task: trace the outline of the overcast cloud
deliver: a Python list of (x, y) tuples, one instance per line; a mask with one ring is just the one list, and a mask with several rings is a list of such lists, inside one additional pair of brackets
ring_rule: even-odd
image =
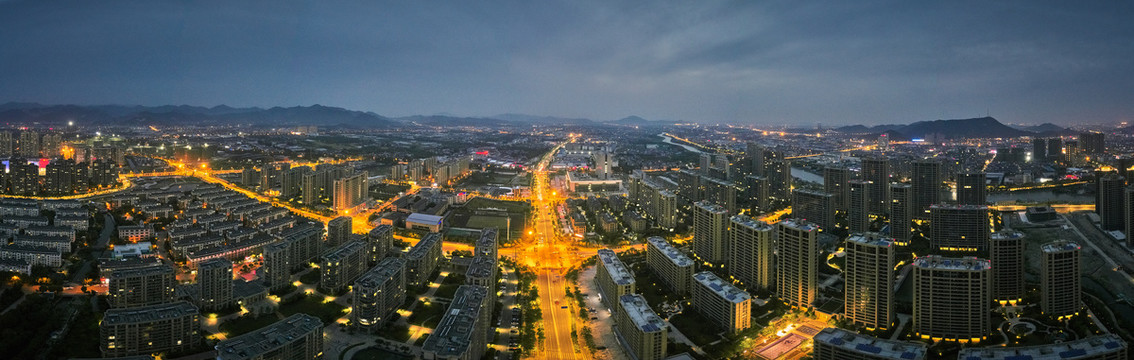
[(634, 114), (653, 119), (770, 124), (873, 124), (990, 115), (1012, 123), (1113, 123), (1134, 118), (1134, 3), (1127, 1), (1065, 2), (944, 2), (938, 4), (916, 1), (755, 2), (582, 0), (578, 1), (408, 1), (14, 1), (0, 2), (0, 101), (91, 104), (278, 106), (324, 104), (394, 116), (445, 113), (472, 117), (509, 113), (612, 119)]

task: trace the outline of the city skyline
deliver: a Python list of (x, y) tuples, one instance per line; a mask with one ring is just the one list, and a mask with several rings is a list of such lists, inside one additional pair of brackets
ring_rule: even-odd
[(0, 40), (12, 45), (0, 50), (0, 81), (12, 85), (0, 90), (0, 101), (70, 104), (285, 106), (320, 104), (393, 116), (447, 114), (482, 117), (508, 113), (609, 120), (627, 116), (708, 123), (840, 125), (901, 123), (991, 115), (1006, 123), (1114, 124), (1131, 119), (1124, 97), (1134, 85), (1122, 80), (1134, 76), (1130, 38), (1131, 4), (1074, 4), (1028, 3), (927, 5), (890, 3), (817, 5), (794, 7), (775, 4), (692, 4), (661, 6), (619, 3), (394, 5), (388, 4), (201, 4), (145, 3), (58, 4), (9, 1), (0, 4)]

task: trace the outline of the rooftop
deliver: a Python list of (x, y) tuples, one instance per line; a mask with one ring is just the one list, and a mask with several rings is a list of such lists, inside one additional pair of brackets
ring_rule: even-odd
[(663, 254), (675, 265), (679, 267), (693, 266), (693, 262), (690, 258), (667, 242), (664, 238), (658, 237), (648, 237), (647, 242)]
[(407, 222), (412, 222), (422, 224), (434, 224), (441, 225), (444, 218), (443, 216), (432, 215), (423, 213), (411, 213), (406, 219)]
[(429, 252), (432, 247), (440, 245), (442, 237), (441, 233), (430, 233), (425, 235), (422, 239), (409, 250), (407, 257), (414, 258), (422, 258)]
[(958, 355), (958, 360), (1008, 359), (1015, 360), (1065, 360), (1102, 358), (1097, 355), (1112, 353), (1126, 348), (1127, 344), (1118, 336), (1114, 334), (1109, 334), (1077, 340), (1064, 342), (1056, 344), (1050, 344), (1022, 347), (998, 347), (970, 348), (962, 349)]
[(107, 310), (104, 315), (102, 320), (103, 324), (109, 326), (152, 322), (167, 319), (199, 314), (198, 309), (189, 303), (184, 301), (178, 302), (138, 307), (122, 308), (116, 308)]
[(950, 204), (934, 204), (930, 206), (930, 209), (960, 210), (983, 210), (987, 211), (989, 206), (985, 205), (972, 205)]
[(928, 348), (923, 344), (883, 339), (859, 334), (839, 328), (825, 328), (813, 338), (816, 343), (823, 343), (850, 351), (880, 357), (894, 359), (925, 359)]
[(768, 231), (772, 229), (772, 226), (764, 222), (752, 219), (751, 217), (744, 215), (736, 215), (731, 218), (731, 223), (739, 225), (755, 230), (760, 231)]
[(995, 240), (1017, 239), (1025, 237), (1023, 233), (1016, 231), (1008, 230), (996, 232), (990, 234), (990, 239)]
[(323, 261), (331, 261), (344, 259), (351, 255), (361, 251), (366, 251), (367, 249), (366, 243), (361, 241), (350, 241), (326, 252), (323, 256)]
[(716, 204), (712, 202), (706, 201), (700, 201), (693, 204), (697, 207), (705, 210), (712, 213), (722, 214), (726, 214), (728, 212), (727, 209), (722, 206)]
[(849, 242), (853, 242), (866, 245), (875, 246), (882, 246), (887, 247), (892, 246), (894, 239), (889, 237), (884, 237), (877, 233), (869, 232), (867, 233), (855, 233), (850, 235), (846, 241)]
[(640, 330), (649, 333), (661, 331), (667, 329), (667, 325), (651, 308), (644, 297), (638, 294), (628, 294), (620, 296), (619, 301), (623, 309), (629, 317)]
[(979, 271), (991, 269), (991, 263), (987, 260), (974, 257), (956, 258), (948, 258), (937, 255), (926, 255), (915, 259), (913, 265), (917, 267), (925, 268), (949, 270), (964, 270)]
[(1051, 253), (1069, 251), (1079, 250), (1081, 247), (1077, 243), (1064, 240), (1047, 243), (1042, 246), (1042, 251), (1046, 253)]
[(787, 219), (780, 222), (777, 224), (782, 224), (783, 226), (802, 231), (808, 231), (806, 232), (814, 231), (818, 230), (818, 226), (815, 224), (807, 221), (803, 219), (793, 218), (791, 219)]
[(747, 292), (743, 291), (709, 271), (703, 271), (693, 275), (695, 281), (710, 289), (720, 297), (734, 303), (738, 303), (750, 300), (751, 296)]
[(398, 272), (403, 271), (405, 266), (405, 261), (400, 258), (391, 257), (384, 258), (375, 266), (362, 275), (355, 283), (362, 286), (374, 288), (379, 287), (386, 281), (392, 277)]
[(273, 324), (249, 333), (222, 341), (216, 346), (217, 354), (217, 359), (225, 360), (248, 359), (255, 358), (260, 355), (281, 347), (314, 332), (320, 332), (324, 324), (316, 317), (302, 313), (297, 313), (285, 319), (278, 321)]
[(627, 266), (619, 259), (614, 251), (609, 249), (600, 249), (597, 253), (600, 261), (602, 262), (603, 266), (610, 275), (615, 284), (622, 285), (628, 285), (635, 282), (633, 275)]
[(458, 356), (467, 350), (472, 341), (473, 332), (478, 330), (476, 325), (484, 298), (488, 295), (488, 291), (485, 287), (472, 285), (460, 285), (446, 313), (431, 335), (422, 346), (423, 351), (435, 353), (440, 357)]

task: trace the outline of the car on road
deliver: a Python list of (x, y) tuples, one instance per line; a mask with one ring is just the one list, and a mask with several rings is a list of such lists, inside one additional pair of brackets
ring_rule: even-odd
[(510, 332), (510, 334), (516, 335), (519, 334), (519, 331), (515, 329), (512, 329)]

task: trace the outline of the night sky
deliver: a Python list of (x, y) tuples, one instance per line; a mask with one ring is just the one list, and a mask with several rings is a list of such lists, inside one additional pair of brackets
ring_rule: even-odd
[(753, 2), (693, 1), (526, 1), (309, 1), (0, 1), (0, 103), (11, 101), (70, 104), (285, 106), (320, 104), (395, 116), (439, 114), (486, 116), (507, 113), (614, 119), (634, 114), (651, 119), (768, 124), (878, 124), (991, 115), (1010, 123), (1115, 123), (1134, 119), (1134, 1), (989, 1), (927, 3), (920, 1)]

